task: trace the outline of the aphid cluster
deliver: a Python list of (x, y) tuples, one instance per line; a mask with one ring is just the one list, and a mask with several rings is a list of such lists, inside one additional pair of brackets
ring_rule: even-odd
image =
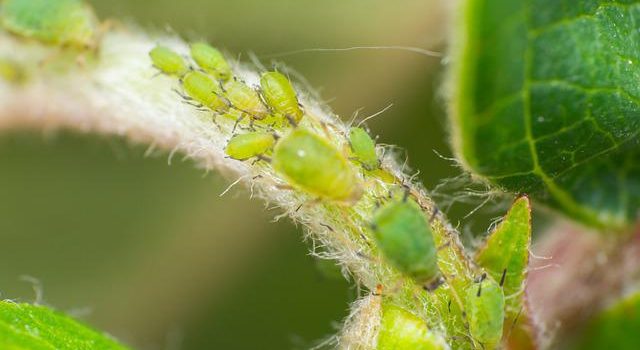
[[(264, 72), (260, 78), (260, 86), (256, 88), (248, 85), (234, 76), (230, 66), (220, 51), (205, 43), (199, 42), (191, 45), (190, 55), (193, 62), (167, 47), (157, 46), (148, 53), (153, 64), (161, 73), (179, 79), (181, 87), (179, 92), (186, 102), (198, 108), (213, 112), (214, 116), (223, 116), (235, 119), (234, 135), (227, 144), (226, 153), (231, 159), (244, 160), (255, 158), (270, 162), (274, 171), (289, 185), (318, 199), (347, 204), (354, 204), (362, 197), (364, 190), (363, 181), (355, 169), (356, 165), (349, 161), (350, 156), (333, 145), (331, 141), (312, 127), (299, 125), (306, 116), (292, 84), (286, 76), (276, 71)], [(363, 129), (353, 128), (358, 137), (352, 137), (353, 158), (360, 164), (367, 164), (366, 170), (377, 168), (378, 161), (373, 141)]]
[[(430, 220), (408, 189), (382, 168), (375, 142), (362, 127), (351, 127), (340, 142), (332, 138), (327, 126), (305, 112), (294, 87), (286, 76), (276, 71), (261, 73), (258, 87), (253, 87), (238, 79), (220, 51), (203, 42), (191, 44), (190, 57), (185, 57), (166, 47), (156, 46), (149, 53), (153, 65), (163, 74), (177, 78), (180, 83), (180, 94), (186, 102), (201, 110), (210, 111), (215, 117), (220, 116), (234, 120), (233, 135), (224, 149), (228, 157), (241, 161), (258, 161), (267, 166), (289, 187), (306, 194), (320, 202), (349, 206), (356, 205), (367, 193), (369, 184), (368, 177), (376, 179), (390, 186), (389, 196), (382, 199), (368, 196), (368, 200), (377, 202), (379, 206), (371, 211), (366, 239), (371, 238), (383, 258), (400, 273), (431, 293), (447, 280), (438, 267), (438, 253)], [(501, 338), (504, 303), (501, 287), (487, 277), (468, 287), (468, 293), (461, 299), (471, 339), (488, 347), (497, 344)], [(424, 343), (428, 332), (427, 326), (408, 333), (401, 327), (422, 324), (419, 318), (398, 307), (390, 305), (385, 308), (380, 336), (380, 349), (392, 349), (400, 338), (407, 344)]]

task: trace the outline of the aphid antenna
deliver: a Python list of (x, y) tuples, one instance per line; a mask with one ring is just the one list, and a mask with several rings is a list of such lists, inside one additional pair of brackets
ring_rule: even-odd
[(449, 313), (451, 313), (451, 307), (452, 301), (450, 298), (448, 301), (447, 308)]
[(310, 48), (263, 55), (267, 58), (275, 58), (282, 57), (304, 53), (323, 52), (342, 52), (347, 51), (370, 50), (394, 50), (410, 52), (430, 57), (443, 57), (443, 53), (418, 47), (391, 45), (386, 46), (356, 46), (340, 48)]
[(357, 118), (359, 114), (364, 108), (365, 107), (361, 107), (357, 109), (352, 113), (352, 116), (350, 120), (347, 125), (348, 128), (350, 128), (353, 124)]
[(393, 103), (390, 103), (390, 104), (381, 110), (365, 118), (356, 125), (358, 127), (359, 127), (364, 123), (369, 120), (375, 117), (380, 115), (389, 109), (393, 106)]
[[(250, 61), (261, 71), (265, 71), (267, 70), (258, 57), (253, 51), (248, 51), (247, 54)], [(275, 66), (274, 69), (275, 71)]]
[(509, 337), (511, 333), (515, 327), (523, 311), (524, 307), (525, 306), (521, 306), (518, 312), (513, 320), (505, 337), (505, 339), (509, 339)]

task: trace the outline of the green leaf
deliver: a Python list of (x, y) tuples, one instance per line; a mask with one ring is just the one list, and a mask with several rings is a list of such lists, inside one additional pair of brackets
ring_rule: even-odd
[(488, 237), (484, 246), (478, 252), (476, 256), (476, 262), (487, 271), (495, 281), (501, 281), (505, 272), (503, 287), (504, 294), (514, 308), (513, 312), (517, 313), (521, 305), (521, 298), (512, 297), (523, 293), (529, 257), (529, 251), (531, 240), (531, 210), (529, 201), (527, 197), (521, 197), (516, 200), (503, 220)]
[(127, 348), (119, 344), (107, 336), (90, 329), (67, 316), (51, 310), (45, 307), (7, 301), (0, 301), (0, 349), (9, 350), (126, 350)]
[(640, 348), (640, 337), (638, 333), (640, 329), (640, 291), (627, 297), (601, 313), (593, 319), (582, 334), (579, 343), (575, 348), (583, 350), (600, 349), (634, 350)]
[(450, 106), (454, 133), (454, 144), (459, 157), (471, 171), (507, 191), (528, 194), (535, 200), (556, 208), (586, 224), (602, 228), (622, 229), (635, 220), (640, 203), (640, 14), (640, 0), (466, 0), (458, 27), (457, 44), (453, 54), (452, 85), (454, 89)]
[(529, 252), (531, 241), (531, 209), (529, 199), (525, 195), (516, 200), (503, 220), (488, 237), (484, 246), (476, 253), (476, 262), (496, 281), (501, 281), (505, 298), (505, 341), (509, 343), (519, 342), (519, 349), (531, 348), (534, 341), (529, 329), (531, 325), (524, 309), (524, 288), (528, 270)]

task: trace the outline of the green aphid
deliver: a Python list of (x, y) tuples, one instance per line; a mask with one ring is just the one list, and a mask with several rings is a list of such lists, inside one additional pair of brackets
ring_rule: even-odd
[(361, 182), (345, 157), (327, 140), (307, 130), (299, 128), (294, 130), (278, 142), (274, 150), (272, 163), (274, 170), (294, 187), (321, 198), (350, 204), (358, 201), (363, 196), (363, 187)]
[(276, 139), (272, 133), (266, 132), (251, 132), (249, 133), (236, 135), (232, 137), (228, 143), (225, 151), (228, 156), (234, 159), (240, 160), (244, 160), (265, 154), (268, 151), (272, 148), (275, 143)]
[(188, 72), (188, 66), (184, 58), (174, 51), (164, 46), (157, 45), (148, 53), (155, 67), (165, 74), (181, 77)]
[(232, 106), (236, 109), (249, 115), (253, 119), (264, 119), (269, 113), (269, 112), (256, 91), (247, 85), (239, 81), (231, 80), (224, 84), (225, 96)]
[(358, 161), (362, 164), (365, 169), (371, 171), (376, 169), (380, 166), (375, 147), (375, 142), (365, 130), (359, 127), (354, 127), (350, 129), (349, 136), (349, 141), (353, 152)]
[(437, 263), (437, 250), (430, 225), (427, 221), (423, 212), (417, 203), (408, 198), (403, 200), (393, 200), (385, 204), (375, 214), (371, 224), (375, 240), (379, 248), (388, 261), (402, 272), (413, 278), (420, 283), (428, 283), (434, 281), (439, 274)]
[(382, 314), (378, 337), (377, 350), (441, 350), (448, 349), (446, 343), (433, 332), (430, 331), (425, 321), (408, 311), (389, 302), (383, 302), (382, 307)]
[(7, 30), (15, 34), (40, 41), (46, 44), (84, 48), (94, 48), (97, 44), (98, 20), (92, 8), (82, 0), (3, 0), (0, 14), (0, 24)]
[(229, 109), (228, 103), (224, 99), (220, 97), (222, 90), (218, 82), (206, 74), (198, 71), (191, 71), (184, 76), (182, 80), (183, 88), (188, 97), (192, 99), (196, 102), (218, 113), (223, 113)]
[(287, 77), (280, 73), (275, 71), (273, 72), (267, 72), (262, 74), (260, 81), (262, 95), (272, 110), (285, 116), (291, 123), (296, 124), (301, 120), (304, 114), (299, 104), (295, 90)]
[(497, 347), (501, 341), (503, 330), (503, 325), (505, 314), (505, 304), (504, 295), (501, 287), (491, 278), (484, 275), (480, 281), (471, 285), (466, 289), (465, 302), (465, 309), (468, 321), (470, 334), (474, 340), (482, 344), (482, 348), (487, 349), (493, 349)]
[(220, 80), (226, 81), (233, 75), (230, 67), (223, 54), (217, 49), (204, 42), (198, 42), (191, 45), (191, 55), (195, 62), (205, 71)]

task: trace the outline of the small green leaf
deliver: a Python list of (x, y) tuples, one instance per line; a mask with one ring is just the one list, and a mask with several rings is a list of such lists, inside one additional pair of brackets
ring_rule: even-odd
[(51, 310), (45, 307), (7, 301), (0, 301), (0, 349), (9, 350), (126, 350), (127, 348), (119, 344), (107, 336), (90, 329), (67, 316)]
[(508, 301), (508, 308), (513, 313), (517, 313), (522, 305), (521, 298), (511, 297), (522, 293), (524, 289), (524, 282), (526, 278), (529, 255), (529, 249), (531, 241), (531, 210), (529, 201), (527, 197), (521, 197), (516, 200), (503, 220), (489, 236), (484, 246), (477, 252), (476, 262), (486, 270), (495, 281), (503, 281), (503, 289)]
[(587, 350), (594, 349), (604, 349), (631, 350), (640, 349), (640, 337), (638, 331), (640, 328), (640, 291), (627, 297), (601, 313), (595, 317), (581, 334), (581, 338), (578, 345), (575, 349)]
[(510, 344), (518, 343), (518, 347), (510, 347), (522, 349), (533, 347), (533, 336), (529, 330), (530, 322), (524, 309), (524, 285), (527, 275), (527, 271), (531, 241), (531, 209), (529, 199), (524, 195), (516, 200), (503, 220), (488, 237), (484, 245), (478, 252), (476, 256), (476, 262), (487, 271), (494, 280), (503, 282), (503, 290), (505, 297), (505, 341)]
[(635, 221), (640, 203), (640, 54), (640, 0), (466, 0), (459, 25), (457, 47), (453, 55), (452, 85), (454, 89), (451, 104), (455, 146), (459, 157), (470, 170), (505, 190), (517, 193), (528, 193), (534, 199), (561, 210), (566, 214), (587, 224), (602, 228), (623, 229)]

